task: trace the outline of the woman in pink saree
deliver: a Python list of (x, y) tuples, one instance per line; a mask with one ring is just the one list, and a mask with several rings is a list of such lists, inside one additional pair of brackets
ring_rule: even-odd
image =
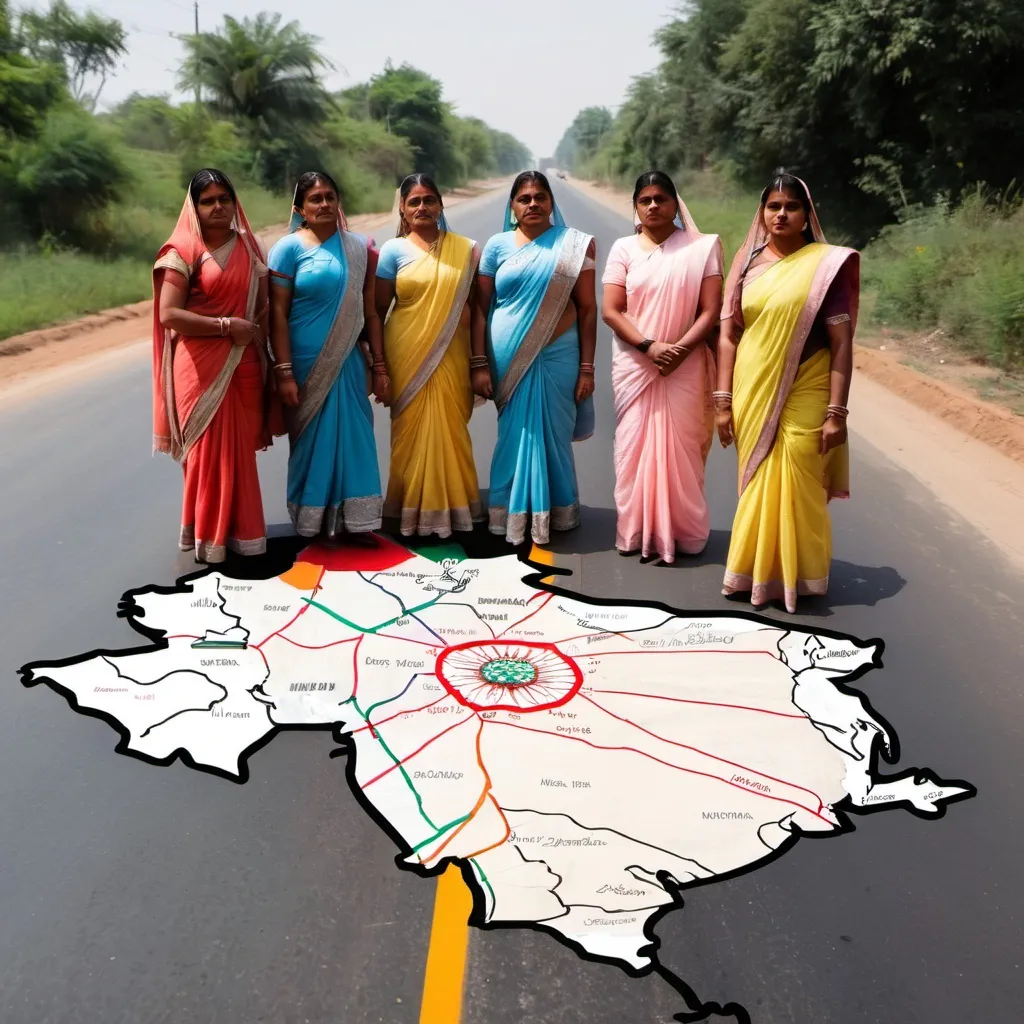
[(714, 383), (714, 358), (706, 342), (720, 315), (723, 268), (722, 246), (717, 235), (701, 235), (668, 175), (653, 170), (640, 176), (634, 191), (636, 233), (613, 243), (604, 272), (603, 319), (615, 332), (612, 376), (616, 417), (615, 451), (617, 528), (616, 547), (622, 555), (640, 552), (643, 557), (659, 556), (664, 563), (673, 563), (677, 553), (698, 554), (704, 549), (711, 529), (704, 485), (705, 461), (711, 444), (714, 422), (711, 395)]
[(222, 172), (206, 168), (193, 177), (175, 232), (161, 248), (154, 269), (154, 451), (164, 451), (181, 463), (185, 474), (180, 539), (181, 550), (194, 550), (198, 562), (223, 563), (229, 550), (244, 555), (261, 554), (266, 550), (266, 533), (255, 451), (270, 446), (272, 433), (283, 433), (283, 423), (268, 384), (266, 337), (268, 293), (266, 261), (228, 179)]

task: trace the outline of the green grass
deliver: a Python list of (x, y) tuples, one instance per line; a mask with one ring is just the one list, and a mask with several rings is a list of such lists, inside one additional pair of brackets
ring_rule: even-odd
[[(185, 198), (179, 162), (174, 154), (130, 150), (129, 157), (135, 182), (120, 198), (94, 217), (92, 227), (100, 253), (66, 251), (48, 252), (42, 247), (24, 247), (18, 251), (0, 252), (0, 339), (110, 308), (140, 301), (151, 295), (151, 267), (157, 251), (173, 229)], [(254, 230), (287, 220), (289, 199), (242, 181), (236, 187)]]
[(138, 301), (149, 296), (151, 289), (150, 266), (139, 259), (124, 257), (112, 260), (70, 253), (47, 255), (38, 252), (0, 253), (0, 339), (105, 309)]

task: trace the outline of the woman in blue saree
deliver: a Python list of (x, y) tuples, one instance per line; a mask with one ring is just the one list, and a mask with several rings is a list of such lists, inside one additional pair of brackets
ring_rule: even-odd
[(375, 253), (365, 237), (347, 231), (335, 181), (320, 171), (300, 176), (294, 193), (291, 232), (273, 247), (268, 261), (271, 272), (271, 340), (277, 389), (286, 410), (290, 441), (287, 490), (288, 511), (298, 535), (332, 541), (373, 531), (381, 526), (382, 497), (371, 406), (367, 394), (367, 362), (358, 340), (364, 329), (372, 356), (372, 388), (378, 402), (390, 403), (390, 385), (383, 357), (381, 325), (374, 304)]
[(535, 544), (548, 544), (551, 530), (569, 530), (579, 525), (579, 496), (571, 442), (589, 437), (593, 431), (594, 356), (596, 345), (595, 247), (593, 237), (565, 226), (545, 175), (530, 170), (516, 177), (507, 207), (504, 232), (489, 239), (481, 255), (472, 334), (471, 380), (476, 395), (494, 399), (498, 412), (498, 435), (490, 470), (489, 513), (490, 531), (517, 545), (530, 536)]

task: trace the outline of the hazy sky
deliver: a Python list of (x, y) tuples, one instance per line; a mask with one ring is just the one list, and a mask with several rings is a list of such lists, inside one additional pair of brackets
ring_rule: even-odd
[[(565, 128), (583, 105), (619, 106), (632, 77), (655, 68), (659, 55), (651, 40), (655, 30), (672, 16), (675, 0), (544, 0), (535, 4), (498, 3), (482, 0), (386, 0), (352, 3), (324, 0), (300, 3), (281, 0), (199, 0), (200, 29), (209, 30), (220, 24), (225, 13), (240, 18), (264, 10), (281, 12), (286, 20), (294, 18), (323, 41), (320, 47), (339, 69), (327, 81), (335, 89), (367, 80), (390, 58), (395, 65), (408, 61), (444, 82), (445, 96), (461, 114), (480, 117), (492, 126), (515, 134), (539, 157), (551, 155)], [(71, 0), (76, 8), (90, 7), (122, 21), (130, 30), (129, 51), (122, 70), (104, 87), (101, 108), (134, 92), (174, 92), (180, 46), (168, 33), (187, 33), (193, 29), (192, 0)], [(14, 0), (13, 7), (46, 7), (49, 0)]]

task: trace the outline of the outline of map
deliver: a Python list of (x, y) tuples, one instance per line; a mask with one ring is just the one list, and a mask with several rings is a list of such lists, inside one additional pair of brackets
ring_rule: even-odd
[[(929, 820), (943, 816), (947, 804), (976, 795), (973, 785), (912, 767), (883, 777), (878, 763), (899, 760), (896, 734), (851, 683), (881, 663), (882, 640), (864, 642), (830, 630), (789, 626), (748, 612), (683, 612), (658, 603), (584, 597), (545, 581), (567, 572), (510, 554), (480, 560), (409, 549), (379, 536), (370, 550), (307, 548), (286, 573), (266, 580), (242, 580), (205, 568), (174, 585), (128, 591), (120, 612), (152, 645), (29, 665), (20, 670), (26, 687), (46, 682), (80, 712), (104, 719), (122, 735), (116, 750), (160, 765), (182, 762), (244, 784), (248, 758), (284, 728), (328, 728), (347, 749), (347, 779), (358, 801), (399, 845), (398, 866), (432, 876), (456, 862), (474, 895), (472, 926), (531, 927), (554, 935), (585, 958), (615, 964), (635, 976), (657, 971), (683, 995), (690, 1009), (679, 1020), (701, 1020), (715, 1014), (751, 1019), (738, 1004), (706, 1003), (660, 963), (654, 926), (691, 888), (754, 870), (782, 854), (801, 836), (835, 836), (855, 828), (848, 815), (901, 807)], [(658, 801), (637, 799), (640, 792), (660, 793)]]

